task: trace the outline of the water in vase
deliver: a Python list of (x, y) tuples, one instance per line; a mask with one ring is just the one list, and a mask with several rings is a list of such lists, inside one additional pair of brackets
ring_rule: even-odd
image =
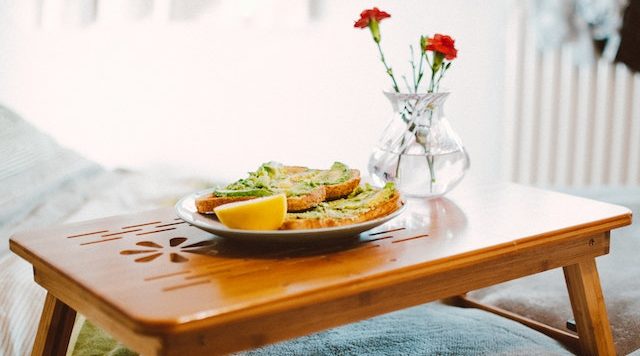
[(440, 196), (451, 190), (461, 181), (469, 167), (469, 159), (464, 149), (434, 154), (401, 154), (384, 150), (378, 147), (373, 150), (368, 167), (374, 184), (382, 186), (386, 182), (390, 181), (395, 182), (399, 190), (405, 195), (423, 197), (435, 197)]

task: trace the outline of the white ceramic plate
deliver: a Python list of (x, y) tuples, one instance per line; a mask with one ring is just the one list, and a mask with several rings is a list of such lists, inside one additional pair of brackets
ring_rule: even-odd
[(216, 219), (214, 215), (201, 214), (197, 212), (195, 205), (195, 199), (199, 196), (206, 194), (210, 194), (211, 190), (193, 193), (184, 197), (175, 205), (175, 209), (179, 217), (191, 224), (199, 228), (219, 236), (243, 240), (262, 241), (301, 242), (323, 240), (344, 237), (350, 237), (383, 224), (399, 215), (404, 211), (406, 204), (403, 202), (402, 206), (397, 210), (385, 216), (372, 220), (356, 224), (334, 227), (313, 229), (297, 230), (267, 230), (263, 231), (245, 230), (227, 228)]

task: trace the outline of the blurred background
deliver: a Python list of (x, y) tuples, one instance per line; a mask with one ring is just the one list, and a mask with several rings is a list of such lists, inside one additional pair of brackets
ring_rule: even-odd
[(187, 175), (203, 175), (216, 180), (230, 180), (268, 160), (323, 167), (337, 159), (364, 170), (372, 147), (389, 118), (391, 107), (381, 92), (391, 88), (368, 30), (352, 28), (362, 9), (377, 6), (393, 15), (381, 24), (383, 49), (397, 76), (409, 72), (409, 44), (417, 45), (420, 34), (448, 33), (455, 38), (459, 54), (443, 83), (452, 93), (444, 109), (470, 154), (472, 165), (468, 175), (479, 180), (505, 179), (541, 185), (627, 185), (640, 183), (640, 110), (631, 103), (640, 101), (640, 81), (625, 65), (612, 63), (613, 56), (596, 56), (595, 36), (605, 40), (620, 27), (625, 1), (554, 1), (482, 0), (422, 1), (249, 0), (0, 0), (0, 101), (59, 142), (108, 167), (169, 169)]
[(445, 109), (471, 153), (473, 165), (471, 173), (480, 177), (494, 177), (500, 167), (500, 144), (496, 144), (503, 124), (505, 41), (508, 0), (497, 0), (489, 7), (485, 1), (387, 1), (291, 0), (55, 0), (19, 1), (1, 0), (0, 13), (0, 101), (67, 146), (109, 167), (174, 167), (186, 174), (206, 175), (218, 179), (232, 179), (268, 160), (323, 167), (337, 159), (365, 170), (370, 150), (390, 117), (391, 107), (381, 91), (391, 88), (369, 31), (352, 28), (362, 9), (376, 5), (393, 15), (382, 24), (382, 45), (397, 74), (409, 71), (409, 43), (417, 47), (420, 34), (448, 33), (456, 39), (460, 54), (444, 83), (453, 93)]

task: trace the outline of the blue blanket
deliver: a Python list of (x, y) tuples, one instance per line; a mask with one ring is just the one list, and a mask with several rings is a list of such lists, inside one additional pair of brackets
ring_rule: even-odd
[[(532, 355), (572, 355), (557, 342), (520, 324), (477, 309), (466, 309), (448, 306), (438, 303), (432, 303), (384, 315), (356, 323), (238, 354), (246, 356), (277, 355)], [(112, 339), (106, 333), (86, 322), (81, 331), (73, 353), (74, 356), (104, 355), (117, 356), (136, 355)]]

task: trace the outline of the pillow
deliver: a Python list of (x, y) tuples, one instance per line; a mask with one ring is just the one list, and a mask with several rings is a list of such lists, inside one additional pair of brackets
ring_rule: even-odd
[(15, 231), (33, 228), (59, 222), (80, 206), (97, 186), (98, 178), (105, 176), (100, 166), (57, 144), (53, 139), (34, 128), (9, 109), (0, 105), (0, 291), (0, 336), (0, 355), (22, 355), (30, 353), (45, 293), (33, 280), (31, 265), (12, 254), (8, 253), (8, 239)]
[[(50, 137), (44, 134), (23, 120), (14, 112), (0, 105), (0, 256), (7, 251), (8, 238), (13, 231), (47, 202), (56, 191), (63, 187), (67, 187), (100, 174), (103, 170), (100, 166), (59, 145)], [(39, 219), (30, 223), (29, 228), (59, 220), (79, 205), (66, 201), (58, 204), (47, 211), (41, 211)]]

